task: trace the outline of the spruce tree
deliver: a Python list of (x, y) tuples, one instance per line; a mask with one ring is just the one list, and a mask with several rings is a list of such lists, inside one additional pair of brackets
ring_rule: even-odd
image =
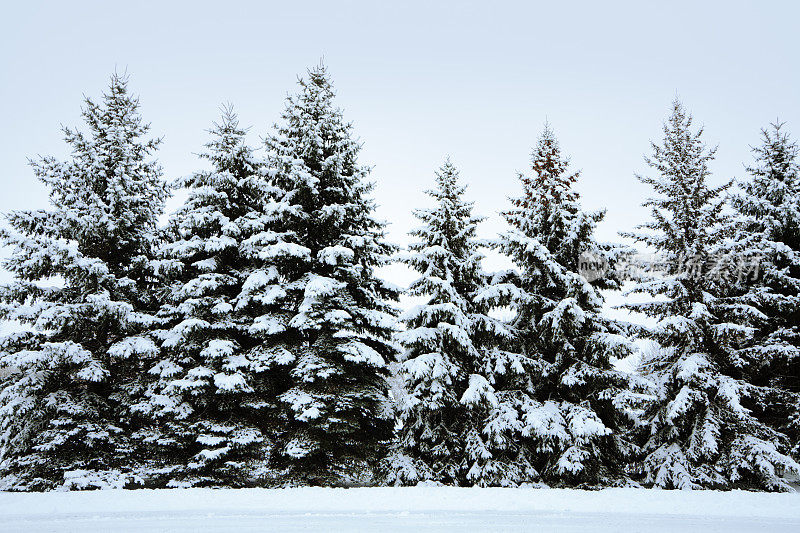
[(743, 405), (764, 392), (743, 379), (743, 364), (738, 350), (752, 338), (754, 309), (731, 296), (730, 278), (725, 270), (730, 258), (720, 260), (719, 255), (727, 253), (731, 232), (723, 194), (731, 182), (715, 187), (709, 185), (710, 168), (715, 153), (702, 142), (703, 129), (692, 130), (692, 119), (676, 99), (664, 128), (663, 145), (653, 144), (653, 155), (645, 161), (657, 173), (656, 177), (638, 177), (659, 195), (644, 203), (652, 209), (653, 220), (639, 227), (645, 231), (628, 235), (656, 250), (663, 270), (633, 290), (660, 297), (655, 301), (627, 306), (661, 320), (649, 335), (663, 347), (642, 364), (655, 383), (655, 391), (641, 426), (644, 456), (640, 468), (644, 484), (664, 488), (746, 488), (776, 490), (789, 488), (781, 474), (798, 469), (796, 463), (785, 454), (785, 438), (761, 422)]
[(402, 317), (408, 328), (397, 337), (406, 349), (400, 369), (407, 393), (401, 402), (399, 443), (396, 452), (387, 463), (387, 481), (396, 484), (414, 484), (421, 481), (430, 481), (459, 485), (493, 483), (479, 472), (480, 462), (486, 460), (475, 447), (486, 448), (482, 434), (484, 419), (498, 401), (492, 384), (491, 353), (511, 334), (501, 322), (489, 316), (487, 305), (475, 302), (475, 295), (486, 286), (487, 278), (481, 267), (482, 255), (476, 235), (477, 224), (483, 219), (472, 214), (473, 204), (462, 199), (466, 188), (459, 183), (458, 172), (448, 158), (436, 174), (436, 188), (426, 192), (437, 203), (433, 209), (418, 209), (413, 212), (423, 225), (410, 234), (418, 239), (401, 260), (420, 274), (406, 292), (411, 296), (425, 298), (425, 304), (413, 307)]
[(162, 348), (148, 372), (154, 378), (135, 408), (150, 422), (136, 436), (153, 461), (149, 483), (154, 485), (185, 486), (255, 486), (272, 482), (268, 465), (275, 422), (275, 392), (270, 365), (260, 344), (269, 342), (253, 320), (265, 313), (265, 305), (249, 297), (253, 287), (269, 276), (271, 266), (258, 257), (263, 246), (270, 241), (267, 228), (272, 219), (266, 208), (271, 192), (234, 111), (229, 105), (211, 131), (212, 138), (200, 156), (211, 167), (175, 181), (175, 186), (188, 190), (188, 199), (170, 219), (165, 240), (159, 251), (157, 262), (164, 287), (159, 315), (160, 325), (152, 334)]
[(136, 483), (137, 459), (130, 436), (134, 428), (129, 407), (130, 385), (143, 370), (141, 360), (153, 355), (158, 348), (144, 334), (154, 321), (153, 277), (149, 265), (156, 224), (167, 194), (159, 166), (152, 158), (160, 140), (147, 138), (149, 127), (140, 117), (138, 100), (129, 94), (125, 77), (115, 74), (100, 104), (87, 98), (82, 113), (86, 131), (64, 128), (64, 137), (73, 154), (66, 162), (47, 156), (31, 162), (35, 176), (49, 189), (51, 209), (8, 213), (9, 229), (2, 232), (2, 244), (12, 247), (12, 256), (3, 265), (16, 279), (0, 289), (0, 318), (18, 320), (29, 328), (0, 340), (0, 364), (8, 374), (0, 392), (0, 473), (7, 488), (18, 490), (46, 490), (59, 487), (74, 488), (122, 487)]
[(287, 388), (278, 396), (283, 408), (283, 431), (274, 453), (275, 466), (284, 470), (287, 483), (320, 484), (345, 484), (369, 482), (375, 462), (381, 457), (391, 436), (394, 423), (388, 396), (388, 363), (395, 359), (397, 350), (391, 342), (395, 311), (390, 301), (396, 299), (397, 290), (377, 278), (375, 269), (387, 263), (395, 249), (384, 241), (384, 224), (374, 219), (368, 168), (357, 163), (361, 145), (352, 137), (352, 128), (334, 104), (334, 92), (325, 66), (309, 69), (307, 78), (299, 80), (299, 93), (288, 97), (280, 125), (266, 140), (268, 176), (276, 191), (274, 224), (269, 227), (277, 241), (261, 249), (262, 258), (275, 265), (278, 281), (266, 284), (254, 295), (271, 300), (283, 312), (274, 325), (280, 332), (282, 352), (281, 365), (286, 374)]
[(500, 236), (495, 246), (513, 260), (518, 269), (496, 274), (491, 285), (478, 299), (509, 306), (515, 315), (510, 325), (514, 331), (513, 351), (518, 355), (512, 364), (500, 364), (508, 376), (496, 381), (495, 388), (506, 391), (497, 395), (499, 404), (491, 413), (483, 431), (492, 443), (505, 442), (510, 449), (516, 449), (518, 467), (508, 482), (536, 481), (553, 485), (608, 484), (624, 479), (624, 466), (631, 449), (620, 431), (633, 417), (626, 407), (627, 378), (611, 368), (611, 357), (626, 357), (631, 348), (621, 328), (601, 314), (602, 299), (597, 288), (617, 286), (617, 281), (611, 273), (596, 272), (591, 283), (578, 272), (579, 257), (589, 255), (615, 260), (622, 248), (605, 247), (595, 242), (592, 234), (603, 213), (586, 213), (581, 209), (578, 193), (572, 188), (579, 174), (571, 171), (552, 130), (546, 125), (532, 154), (532, 175), (519, 174), (523, 195), (512, 200), (513, 208), (503, 214), (510, 228)]
[(754, 335), (737, 352), (746, 368), (749, 381), (762, 387), (760, 396), (746, 405), (772, 426), (790, 436), (795, 457), (800, 456), (800, 213), (800, 165), (798, 161), (798, 148), (780, 123), (773, 123), (769, 129), (762, 130), (762, 145), (753, 148), (754, 164), (746, 168), (751, 178), (739, 184), (740, 190), (730, 198), (737, 215), (734, 222), (735, 234), (727, 251), (730, 256), (739, 259), (737, 275), (731, 277), (736, 302), (756, 312), (751, 312)]

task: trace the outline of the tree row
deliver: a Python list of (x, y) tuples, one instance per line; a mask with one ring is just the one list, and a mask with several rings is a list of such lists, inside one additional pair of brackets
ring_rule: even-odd
[[(101, 101), (84, 100), (82, 129), (64, 128), (70, 158), (43, 157), (30, 161), (35, 175), (49, 189), (50, 208), (8, 213), (0, 238), (12, 253), (3, 265), (15, 278), (0, 289), (0, 317), (26, 326), (0, 340), (0, 486), (12, 490), (211, 486), (220, 487), (442, 483), (463, 486), (607, 486), (787, 490), (800, 473), (800, 171), (797, 147), (779, 123), (763, 131), (745, 180), (716, 187), (708, 183), (714, 154), (677, 100), (647, 161), (652, 173), (638, 178), (652, 188), (651, 221), (623, 235), (660, 254), (659, 270), (640, 274), (630, 290), (654, 297), (626, 307), (656, 318), (653, 328), (622, 322), (604, 315), (602, 290), (620, 290), (625, 279), (619, 265), (633, 260), (633, 247), (597, 242), (593, 234), (604, 213), (584, 212), (574, 186), (577, 179), (550, 126), (544, 127), (504, 218), (509, 228), (487, 243), (475, 235), (479, 222), (457, 170), (448, 158), (434, 176), (430, 209), (417, 209), (413, 243), (402, 251), (388, 241), (374, 211), (368, 168), (358, 161), (360, 146), (336, 104), (329, 75), (323, 66), (310, 69), (259, 149), (249, 146), (234, 110), (226, 106), (203, 151), (204, 169), (167, 185), (155, 157), (160, 140), (152, 138), (124, 77), (115, 75)], [(399, 260), (419, 274), (405, 292), (423, 303), (401, 312), (397, 299), (402, 291), (381, 279), (375, 270)], [(635, 374), (616, 370), (613, 362), (634, 355), (638, 337), (656, 341)], [(176, 187), (189, 194), (164, 227), (157, 224), (167, 198)], [(481, 262), (488, 247), (511, 259), (514, 269), (486, 272)], [(589, 275), (579, 268), (579, 257), (591, 256), (606, 267)], [(755, 275), (735, 276), (743, 264), (758, 264)]]

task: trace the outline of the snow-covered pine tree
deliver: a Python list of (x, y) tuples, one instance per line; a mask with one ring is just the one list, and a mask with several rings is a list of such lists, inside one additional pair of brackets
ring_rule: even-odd
[(513, 208), (503, 214), (510, 227), (498, 240), (495, 246), (513, 260), (518, 269), (495, 274), (491, 285), (477, 299), (511, 307), (515, 315), (510, 325), (515, 331), (513, 350), (518, 357), (496, 362), (494, 384), (497, 402), (483, 431), (494, 446), (501, 444), (517, 454), (516, 469), (498, 469), (498, 485), (528, 481), (558, 485), (607, 484), (624, 479), (623, 467), (631, 449), (619, 430), (631, 419), (623, 401), (628, 385), (626, 377), (611, 367), (611, 357), (627, 357), (631, 347), (621, 328), (601, 314), (602, 299), (596, 287), (616, 285), (615, 277), (597, 274), (594, 285), (578, 272), (578, 260), (584, 253), (613, 259), (622, 249), (601, 246), (593, 239), (593, 231), (603, 212), (588, 214), (581, 210), (578, 193), (572, 188), (579, 174), (570, 171), (552, 129), (546, 125), (532, 154), (532, 176), (520, 174), (523, 196), (512, 200)]
[(187, 200), (170, 219), (166, 238), (157, 258), (164, 285), (163, 304), (159, 312), (160, 328), (153, 332), (162, 350), (148, 371), (155, 378), (135, 408), (151, 422), (136, 435), (153, 460), (150, 484), (176, 486), (262, 486), (270, 483), (269, 459), (276, 412), (274, 384), (261, 342), (270, 343), (252, 323), (265, 312), (264, 305), (249, 296), (254, 283), (268, 276), (269, 266), (258, 256), (265, 239), (269, 242), (267, 206), (271, 192), (232, 107), (225, 106), (220, 120), (210, 131), (212, 137), (201, 156), (211, 167), (175, 181), (175, 186), (189, 191)]
[(114, 75), (101, 103), (86, 98), (82, 114), (87, 131), (65, 128), (63, 133), (73, 155), (65, 162), (49, 156), (31, 162), (35, 174), (49, 189), (51, 209), (8, 213), (9, 229), (2, 232), (2, 242), (14, 250), (4, 266), (16, 279), (0, 289), (0, 318), (18, 320), (30, 328), (0, 340), (0, 364), (10, 375), (4, 380), (0, 394), (0, 472), (5, 487), (17, 490), (46, 490), (59, 487), (76, 488), (120, 487), (135, 483), (136, 459), (130, 439), (132, 428), (128, 405), (129, 385), (142, 370), (141, 358), (151, 357), (158, 347), (143, 334), (155, 318), (148, 312), (155, 307), (149, 261), (158, 217), (167, 195), (158, 164), (151, 158), (160, 141), (146, 138), (150, 127), (140, 118), (138, 100), (129, 94), (126, 77)]
[(761, 395), (760, 390), (742, 379), (742, 365), (737, 350), (752, 337), (754, 329), (749, 324), (753, 309), (730, 297), (728, 277), (720, 272), (716, 254), (726, 251), (730, 228), (724, 209), (724, 192), (731, 182), (715, 188), (709, 184), (709, 166), (715, 151), (707, 148), (701, 138), (703, 130), (693, 131), (691, 118), (677, 99), (673, 103), (671, 116), (665, 124), (663, 145), (653, 144), (653, 155), (645, 160), (658, 175), (654, 177), (640, 176), (641, 181), (651, 186), (658, 195), (644, 204), (652, 208), (653, 220), (639, 227), (642, 232), (627, 234), (658, 252), (664, 271), (636, 286), (632, 292), (643, 292), (659, 298), (651, 302), (627, 305), (632, 309), (661, 319), (649, 335), (663, 347), (642, 364), (655, 383), (653, 401), (647, 409), (642, 427), (644, 456), (640, 466), (644, 484), (665, 488), (746, 488), (776, 490), (788, 488), (781, 476), (786, 471), (797, 471), (798, 465), (785, 454), (785, 438), (759, 421), (743, 405), (748, 398)]
[(510, 334), (501, 322), (489, 316), (486, 306), (475, 302), (474, 297), (486, 285), (487, 277), (481, 266), (482, 255), (476, 235), (477, 224), (483, 219), (472, 214), (473, 203), (462, 199), (466, 188), (459, 183), (458, 171), (448, 158), (436, 174), (436, 188), (426, 192), (436, 203), (434, 209), (418, 209), (413, 212), (423, 225), (410, 234), (418, 239), (400, 259), (421, 275), (406, 291), (411, 296), (425, 298), (425, 303), (411, 309), (402, 317), (408, 328), (397, 336), (406, 350), (399, 370), (407, 392), (400, 405), (400, 429), (397, 449), (386, 463), (387, 481), (394, 484), (415, 484), (424, 480), (456, 485), (479, 484), (486, 481), (471, 474), (471, 468), (478, 461), (485, 461), (486, 457), (470, 457), (469, 445), (474, 441), (483, 445), (482, 428), (487, 414), (497, 403), (492, 385), (487, 377), (488, 352), (497, 349)]
[(340, 484), (368, 482), (373, 462), (382, 456), (392, 435), (394, 423), (388, 396), (388, 365), (398, 353), (391, 341), (396, 315), (392, 302), (398, 291), (376, 277), (375, 269), (387, 263), (395, 248), (384, 241), (384, 224), (373, 218), (374, 204), (369, 195), (373, 185), (367, 181), (369, 168), (358, 164), (360, 144), (352, 138), (352, 128), (334, 104), (334, 92), (325, 66), (309, 69), (307, 78), (299, 80), (300, 90), (288, 98), (281, 122), (267, 139), (267, 171), (272, 185), (279, 191), (273, 207), (276, 223), (270, 228), (280, 240), (261, 249), (262, 258), (276, 265), (278, 276), (255, 292), (291, 313), (289, 321), (270, 322), (290, 344), (283, 356), (289, 385), (279, 398), (285, 408), (285, 429), (274, 455), (276, 465), (285, 469), (287, 483)]
[(739, 184), (740, 190), (730, 198), (737, 215), (732, 250), (740, 260), (741, 274), (731, 278), (738, 295), (736, 301), (757, 311), (752, 322), (756, 330), (752, 338), (737, 352), (747, 367), (746, 373), (751, 383), (764, 387), (761, 394), (745, 405), (772, 426), (790, 436), (794, 457), (800, 457), (800, 347), (800, 166), (798, 162), (798, 147), (779, 122), (762, 131), (762, 145), (753, 148), (754, 164), (746, 168), (751, 178)]

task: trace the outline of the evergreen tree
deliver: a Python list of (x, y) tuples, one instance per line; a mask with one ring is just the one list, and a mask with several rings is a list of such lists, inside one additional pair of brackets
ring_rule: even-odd
[(126, 78), (115, 74), (100, 104), (86, 98), (82, 114), (87, 131), (64, 128), (65, 139), (73, 154), (66, 162), (49, 156), (31, 162), (36, 177), (49, 188), (51, 209), (13, 212), (6, 216), (11, 229), (2, 232), (2, 244), (12, 247), (13, 255), (4, 264), (16, 280), (0, 289), (0, 318), (18, 320), (30, 328), (0, 340), (0, 364), (7, 373), (0, 392), (0, 471), (6, 487), (18, 490), (126, 486), (135, 483), (136, 458), (130, 436), (134, 428), (128, 406), (133, 378), (142, 371), (141, 359), (151, 356), (157, 348), (143, 333), (152, 323), (153, 291), (149, 260), (156, 222), (167, 194), (159, 166), (151, 158), (160, 141), (146, 138), (150, 127), (140, 117), (138, 100), (128, 93)]
[(661, 320), (649, 334), (664, 348), (642, 364), (656, 384), (653, 400), (646, 412), (643, 425), (645, 457), (640, 465), (645, 484), (666, 488), (753, 488), (774, 490), (788, 488), (781, 476), (785, 471), (796, 471), (797, 465), (785, 453), (785, 438), (759, 421), (743, 404), (748, 400), (759, 397), (763, 391), (743, 380), (743, 365), (737, 351), (753, 336), (753, 308), (730, 296), (730, 283), (716, 255), (726, 252), (731, 227), (725, 214), (723, 193), (731, 184), (714, 187), (708, 183), (714, 151), (707, 148), (701, 139), (702, 130), (692, 131), (692, 119), (676, 99), (664, 130), (664, 145), (653, 144), (653, 155), (645, 161), (657, 173), (657, 177), (638, 177), (642, 182), (650, 185), (658, 195), (645, 203), (652, 208), (653, 220), (639, 227), (648, 231), (629, 235), (658, 251), (664, 271), (637, 286), (634, 291), (661, 297), (657, 301), (627, 306)]
[(398, 336), (406, 350), (400, 372), (408, 393), (401, 404), (399, 444), (397, 452), (387, 464), (388, 481), (396, 484), (432, 481), (458, 485), (493, 483), (479, 472), (479, 463), (486, 460), (473, 445), (486, 448), (481, 432), (486, 415), (497, 403), (489, 363), (491, 354), (510, 334), (504, 324), (488, 316), (488, 306), (474, 302), (474, 296), (486, 285), (487, 277), (481, 266), (482, 255), (476, 235), (476, 226), (482, 219), (472, 214), (473, 203), (462, 200), (466, 188), (459, 184), (458, 173), (448, 158), (436, 174), (436, 189), (427, 192), (436, 202), (435, 208), (414, 210), (414, 215), (424, 224), (410, 234), (418, 239), (401, 260), (421, 275), (407, 290), (408, 295), (426, 298), (426, 303), (412, 308), (403, 317), (408, 329)]
[(754, 148), (754, 165), (747, 169), (752, 178), (740, 184), (740, 191), (730, 199), (736, 213), (735, 234), (727, 254), (740, 259), (738, 267), (749, 269), (730, 279), (735, 282), (732, 290), (741, 306), (753, 309), (751, 322), (756, 332), (736, 353), (747, 367), (746, 373), (752, 383), (764, 387), (763, 394), (747, 406), (774, 427), (790, 435), (794, 456), (800, 456), (800, 335), (800, 169), (797, 145), (782, 128), (782, 124), (776, 123), (762, 131), (762, 145)]
[(615, 260), (624, 250), (597, 244), (592, 237), (593, 229), (604, 213), (587, 214), (581, 210), (578, 193), (572, 188), (579, 174), (570, 170), (553, 131), (546, 126), (532, 155), (532, 176), (520, 174), (524, 195), (512, 200), (513, 208), (503, 214), (510, 227), (497, 241), (497, 248), (512, 258), (518, 269), (496, 274), (492, 285), (479, 297), (479, 301), (490, 300), (496, 305), (508, 305), (515, 315), (511, 324), (515, 333), (513, 346), (516, 358), (498, 365), (508, 375), (495, 382), (499, 404), (492, 412), (483, 432), (495, 443), (504, 442), (509, 449), (517, 448), (517, 468), (506, 482), (539, 481), (555, 485), (608, 484), (624, 478), (623, 468), (631, 447), (623, 438), (620, 431), (633, 415), (626, 409), (627, 378), (611, 368), (611, 357), (626, 357), (631, 348), (621, 328), (601, 315), (602, 300), (597, 288), (617, 286), (614, 276), (597, 274), (591, 283), (577, 271), (579, 258), (585, 254)]
[(260, 256), (275, 266), (278, 276), (253, 294), (271, 300), (280, 312), (270, 319), (279, 333), (282, 357), (275, 362), (285, 370), (288, 387), (278, 397), (284, 408), (284, 430), (274, 454), (276, 467), (285, 469), (287, 483), (342, 484), (368, 482), (374, 462), (381, 457), (392, 435), (393, 419), (388, 397), (388, 363), (396, 358), (396, 349), (390, 341), (394, 328), (394, 308), (389, 301), (396, 299), (397, 291), (376, 277), (375, 269), (387, 263), (395, 248), (384, 242), (384, 224), (373, 218), (374, 204), (369, 195), (373, 185), (366, 181), (370, 169), (357, 163), (360, 145), (352, 136), (352, 126), (344, 121), (341, 110), (334, 106), (334, 93), (324, 65), (310, 70), (306, 79), (299, 80), (300, 92), (288, 98), (280, 126), (266, 139), (268, 175), (277, 192), (272, 208), (276, 221), (270, 228), (277, 241), (263, 248)]
[(265, 242), (271, 242), (267, 228), (271, 221), (266, 208), (271, 191), (260, 171), (260, 163), (246, 143), (245, 135), (231, 106), (223, 108), (222, 120), (211, 129), (212, 139), (201, 156), (212, 167), (176, 181), (175, 186), (187, 189), (190, 196), (170, 220), (166, 240), (159, 252), (158, 263), (165, 289), (159, 314), (160, 328), (153, 332), (162, 349), (149, 371), (155, 378), (135, 408), (151, 422), (137, 436), (153, 458), (150, 483), (177, 486), (256, 486), (270, 483), (269, 460), (275, 421), (275, 388), (261, 342), (270, 343), (253, 321), (265, 311), (265, 305), (249, 297), (253, 286), (269, 275), (270, 266), (258, 257)]

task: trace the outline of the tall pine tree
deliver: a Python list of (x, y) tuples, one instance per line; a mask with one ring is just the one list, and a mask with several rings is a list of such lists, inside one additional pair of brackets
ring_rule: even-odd
[(432, 481), (458, 485), (493, 484), (495, 480), (485, 475), (481, 468), (490, 454), (482, 432), (487, 413), (499, 403), (492, 384), (496, 370), (489, 365), (498, 348), (511, 334), (502, 323), (488, 315), (488, 306), (475, 301), (476, 294), (485, 287), (488, 280), (481, 266), (482, 255), (476, 235), (477, 224), (483, 219), (472, 215), (473, 204), (462, 199), (466, 188), (459, 183), (457, 170), (448, 159), (436, 174), (436, 188), (427, 192), (436, 202), (434, 209), (418, 209), (413, 213), (423, 224), (411, 234), (419, 240), (410, 245), (402, 260), (421, 275), (408, 289), (408, 295), (426, 298), (426, 303), (410, 309), (403, 317), (408, 329), (398, 335), (406, 350), (400, 372), (408, 392), (401, 404), (398, 450), (387, 463), (388, 482), (412, 484), (422, 481)]
[(394, 308), (390, 301), (396, 299), (397, 291), (376, 277), (375, 269), (385, 264), (395, 249), (384, 241), (384, 224), (373, 218), (374, 204), (369, 195), (373, 186), (367, 179), (370, 168), (358, 164), (360, 145), (352, 136), (352, 128), (334, 104), (334, 92), (325, 66), (310, 69), (307, 78), (299, 80), (299, 93), (288, 97), (280, 125), (266, 140), (269, 182), (278, 190), (272, 208), (276, 221), (270, 228), (277, 240), (260, 251), (263, 258), (276, 266), (277, 276), (253, 294), (271, 300), (278, 310), (268, 319), (279, 332), (283, 357), (278, 362), (286, 373), (288, 385), (278, 398), (284, 407), (284, 429), (275, 452), (275, 466), (284, 469), (288, 483), (321, 484), (368, 483), (374, 463), (381, 457), (391, 436), (394, 423), (388, 397), (388, 363), (396, 358), (396, 349), (390, 340), (394, 327)]
[(631, 348), (621, 328), (601, 314), (602, 299), (597, 288), (616, 286), (617, 280), (599, 271), (591, 283), (578, 272), (579, 257), (589, 255), (614, 260), (622, 249), (600, 246), (591, 235), (604, 213), (586, 214), (580, 207), (578, 194), (573, 187), (579, 173), (570, 171), (553, 131), (546, 125), (532, 154), (532, 176), (520, 174), (524, 194), (512, 200), (513, 208), (503, 215), (511, 228), (499, 237), (497, 248), (513, 260), (518, 269), (496, 274), (492, 285), (478, 299), (509, 306), (515, 315), (511, 324), (515, 333), (513, 348), (518, 355), (516, 376), (499, 387), (508, 391), (498, 395), (499, 405), (492, 413), (484, 431), (492, 441), (513, 442), (520, 450), (522, 468), (515, 472), (515, 482), (538, 481), (556, 485), (607, 484), (624, 479), (625, 460), (631, 449), (620, 431), (632, 416), (624, 406), (628, 378), (612, 369), (611, 357), (626, 357)]
[(731, 256), (739, 259), (740, 265), (752, 270), (732, 278), (737, 303), (757, 311), (753, 315), (752, 325), (756, 330), (749, 341), (739, 348), (738, 355), (747, 366), (746, 374), (751, 382), (764, 387), (763, 393), (747, 405), (771, 425), (790, 436), (795, 457), (800, 457), (800, 336), (800, 165), (798, 161), (798, 147), (780, 123), (773, 123), (769, 129), (762, 130), (762, 145), (753, 148), (754, 164), (747, 168), (750, 179), (740, 183), (740, 191), (732, 196), (731, 202), (737, 214)]
[(12, 247), (13, 255), (4, 264), (16, 280), (0, 289), (0, 318), (18, 320), (31, 328), (0, 340), (0, 365), (11, 374), (4, 380), (0, 394), (0, 471), (6, 487), (21, 490), (46, 490), (58, 487), (75, 488), (119, 487), (135, 483), (136, 458), (130, 436), (134, 428), (129, 407), (130, 385), (142, 370), (142, 360), (153, 355), (158, 347), (143, 334), (152, 324), (155, 305), (149, 261), (158, 216), (167, 195), (158, 164), (152, 158), (160, 140), (146, 138), (150, 128), (140, 117), (138, 100), (128, 93), (126, 78), (115, 74), (100, 104), (86, 98), (82, 114), (87, 130), (64, 129), (65, 140), (73, 152), (66, 162), (49, 156), (31, 162), (36, 177), (49, 188), (51, 209), (13, 212), (6, 216), (11, 229), (2, 232), (2, 243)]
[(275, 433), (276, 391), (270, 373), (271, 365), (260, 343), (268, 341), (253, 321), (264, 312), (264, 304), (249, 297), (253, 286), (269, 275), (270, 266), (258, 257), (265, 241), (271, 242), (267, 228), (272, 219), (267, 210), (271, 189), (260, 172), (260, 163), (246, 143), (245, 132), (231, 106), (224, 107), (221, 121), (210, 131), (212, 138), (200, 156), (211, 168), (178, 180), (175, 186), (189, 190), (185, 204), (170, 218), (166, 241), (159, 250), (158, 263), (164, 285), (159, 328), (152, 333), (162, 349), (148, 371), (154, 378), (135, 408), (150, 422), (136, 436), (153, 460), (150, 484), (177, 486), (257, 486), (271, 483), (269, 463), (272, 439)]
[(658, 195), (645, 203), (652, 208), (653, 220), (639, 228), (647, 231), (628, 235), (653, 248), (660, 256), (663, 272), (639, 285), (633, 290), (660, 297), (655, 301), (628, 306), (661, 320), (650, 334), (663, 348), (642, 365), (655, 382), (655, 393), (642, 425), (644, 457), (640, 467), (643, 480), (647, 485), (665, 488), (750, 488), (775, 490), (788, 488), (781, 475), (788, 471), (796, 471), (798, 465), (785, 454), (785, 438), (759, 421), (743, 404), (764, 392), (743, 379), (744, 366), (738, 350), (752, 338), (754, 309), (731, 296), (730, 279), (718, 254), (729, 251), (730, 224), (725, 215), (723, 194), (730, 182), (715, 188), (708, 183), (714, 151), (707, 148), (701, 139), (702, 130), (692, 131), (692, 119), (676, 99), (669, 120), (665, 123), (663, 145), (653, 144), (653, 155), (645, 160), (658, 175), (638, 178), (651, 186)]

